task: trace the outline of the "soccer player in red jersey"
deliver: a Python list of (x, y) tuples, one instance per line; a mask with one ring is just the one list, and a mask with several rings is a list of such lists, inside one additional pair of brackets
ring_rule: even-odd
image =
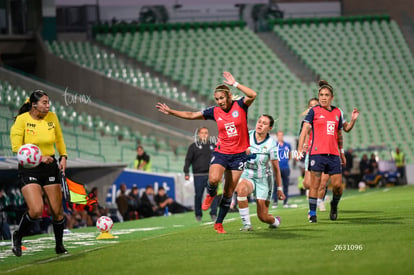
[(245, 163), (247, 159), (246, 150), (249, 146), (249, 137), (247, 123), (247, 113), (248, 107), (252, 104), (256, 97), (256, 92), (252, 89), (238, 83), (232, 75), (228, 72), (224, 72), (223, 75), (225, 79), (224, 83), (237, 88), (246, 95), (238, 100), (233, 100), (230, 88), (225, 85), (221, 85), (217, 86), (214, 92), (215, 100), (218, 106), (213, 106), (201, 111), (195, 112), (181, 111), (170, 109), (165, 103), (159, 103), (155, 106), (163, 113), (181, 118), (190, 120), (203, 119), (215, 120), (218, 128), (218, 141), (210, 163), (209, 174), (209, 183), (207, 187), (208, 193), (202, 205), (202, 209), (206, 210), (210, 207), (213, 200), (217, 193), (217, 187), (224, 174), (225, 178), (225, 182), (222, 199), (220, 203), (220, 208), (214, 228), (219, 233), (226, 233), (223, 228), (222, 223), (230, 207), (231, 202), (234, 190), (242, 174)]
[[(312, 134), (310, 131), (309, 138), (304, 139), (309, 141), (305, 145), (305, 174), (303, 184), (308, 193), (311, 177), (309, 169), (308, 171), (309, 156), (307, 151), (311, 147), (312, 141)], [(318, 191), (317, 206), (321, 211), (325, 211), (324, 200), (326, 193), (326, 186), (329, 179), (329, 175), (323, 173), (320, 186)], [(350, 132), (355, 124), (356, 121), (359, 115), (359, 111), (355, 107), (351, 115), (351, 120), (349, 123), (345, 120), (344, 115), (341, 109), (343, 125), (343, 130), (346, 132)], [(308, 108), (302, 114), (302, 116), (306, 116), (310, 109), (315, 106), (319, 104), (318, 98), (311, 98), (308, 102)], [(302, 121), (301, 130), (303, 126), (303, 122)]]
[(321, 183), (322, 173), (331, 175), (331, 180), (333, 187), (333, 198), (331, 202), (330, 220), (337, 220), (337, 206), (342, 195), (342, 182), (341, 159), (344, 164), (345, 160), (343, 146), (342, 129), (343, 125), (341, 109), (331, 105), (334, 96), (332, 86), (325, 81), (319, 81), (319, 92), (318, 94), (319, 104), (310, 109), (304, 120), (303, 127), (299, 138), (298, 151), (298, 158), (302, 157), (303, 146), (306, 141), (306, 137), (312, 130), (312, 143), (309, 149), (309, 169), (311, 172), (311, 180), (309, 194), (309, 221), (313, 223), (317, 222), (316, 212), (318, 192)]

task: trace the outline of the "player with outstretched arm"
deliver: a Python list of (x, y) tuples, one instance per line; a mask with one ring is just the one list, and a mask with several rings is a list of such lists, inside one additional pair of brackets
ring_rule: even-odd
[[(218, 141), (214, 150), (210, 164), (209, 173), (209, 182), (207, 188), (208, 193), (202, 205), (202, 209), (206, 210), (210, 207), (217, 192), (217, 187), (223, 176), (225, 177), (225, 181), (222, 199), (219, 206), (219, 212), (214, 227), (217, 233), (226, 233), (222, 224), (225, 217), (230, 207), (233, 193), (243, 171), (244, 165), (247, 159), (246, 150), (249, 146), (249, 140), (247, 122), (247, 113), (248, 109), (256, 98), (256, 92), (250, 88), (236, 82), (232, 74), (228, 72), (224, 72), (225, 84), (217, 86), (214, 91), (214, 96), (217, 106), (210, 107), (202, 111), (194, 112), (173, 110), (163, 103), (158, 103), (156, 106), (162, 113), (189, 120), (206, 119), (216, 121), (218, 129)], [(237, 100), (233, 100), (231, 90), (227, 85), (233, 86), (243, 92), (245, 96)]]

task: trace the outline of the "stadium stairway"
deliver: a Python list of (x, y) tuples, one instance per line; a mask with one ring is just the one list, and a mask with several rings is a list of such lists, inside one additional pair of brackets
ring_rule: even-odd
[(257, 36), (278, 56), (281, 60), (301, 81), (305, 83), (309, 83), (317, 81), (317, 75), (305, 65), (301, 59), (291, 50), (282, 39), (273, 32), (262, 32), (257, 34)]

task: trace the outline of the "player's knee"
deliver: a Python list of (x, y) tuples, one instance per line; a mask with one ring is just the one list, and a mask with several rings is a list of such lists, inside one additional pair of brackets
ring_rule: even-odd
[(34, 207), (36, 208), (32, 208), (28, 210), (28, 211), (30, 218), (35, 219), (33, 220), (41, 218), (43, 212), (43, 208), (39, 207)]
[(240, 184), (236, 187), (235, 191), (237, 192), (238, 196), (243, 197), (247, 197), (248, 195), (248, 190), (246, 186), (242, 184), (238, 183)]
[(221, 177), (217, 177), (213, 175), (211, 176), (209, 176), (209, 183), (212, 185), (218, 185), (219, 181), (220, 183)]

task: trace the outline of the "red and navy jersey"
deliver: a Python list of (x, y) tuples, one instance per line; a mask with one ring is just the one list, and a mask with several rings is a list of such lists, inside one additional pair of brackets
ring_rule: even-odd
[(303, 121), (310, 123), (312, 127), (312, 144), (310, 150), (310, 155), (325, 154), (339, 155), (338, 144), (338, 130), (342, 129), (343, 122), (342, 117), (342, 113), (340, 109), (334, 106), (331, 106), (331, 110), (328, 110), (318, 105), (310, 109), (310, 110)]
[(244, 97), (236, 101), (233, 101), (230, 110), (226, 112), (217, 106), (210, 107), (202, 111), (205, 120), (215, 120), (218, 128), (218, 140), (216, 146), (215, 151), (225, 154), (237, 154), (245, 151), (249, 146), (249, 139), (247, 123), (247, 114), (248, 106), (244, 102)]

